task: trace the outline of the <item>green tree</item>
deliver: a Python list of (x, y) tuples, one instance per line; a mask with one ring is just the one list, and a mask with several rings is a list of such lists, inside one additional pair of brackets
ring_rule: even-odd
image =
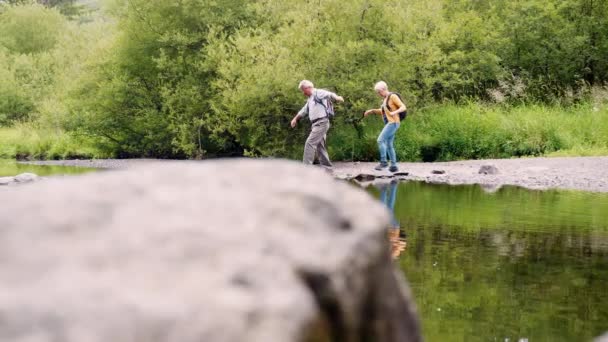
[(174, 2), (138, 0), (115, 1), (110, 12), (117, 17), (120, 31), (110, 55), (97, 61), (92, 71), (95, 77), (86, 77), (76, 97), (82, 98), (72, 108), (76, 123), (83, 129), (91, 134), (102, 135), (120, 155), (138, 155), (162, 157), (192, 157), (229, 151), (236, 149), (222, 134), (221, 128), (216, 127), (210, 104), (213, 93), (212, 83), (216, 66), (207, 59), (211, 49), (209, 42), (212, 37), (229, 35), (249, 20), (247, 1), (231, 0), (220, 3), (204, 0), (183, 0)]
[(21, 87), (10, 62), (10, 56), (0, 48), (0, 127), (10, 125), (15, 121), (27, 119), (28, 114), (34, 109), (34, 103), (23, 87)]
[(79, 14), (83, 13), (84, 7), (79, 1), (75, 0), (0, 0), (0, 6), (3, 3), (10, 5), (20, 5), (39, 4), (49, 8), (54, 8), (58, 9), (61, 13), (67, 16), (72, 17), (78, 16)]
[(48, 9), (41, 5), (33, 4), (18, 6), (10, 6), (4, 11), (0, 13), (0, 31), (2, 34), (0, 37), (0, 46), (3, 46), (12, 53), (21, 53), (25, 54), (38, 53), (48, 51), (54, 47), (63, 31), (65, 27), (65, 20), (59, 12), (53, 9)]
[(597, 84), (602, 84), (608, 81), (608, 62), (606, 58), (608, 55), (608, 1), (604, 0), (579, 0), (577, 1), (566, 1), (560, 8), (560, 13), (570, 21), (574, 26), (574, 36), (577, 40), (577, 45), (572, 47), (575, 51), (578, 58), (580, 71), (576, 76), (582, 76), (587, 83), (592, 85)]

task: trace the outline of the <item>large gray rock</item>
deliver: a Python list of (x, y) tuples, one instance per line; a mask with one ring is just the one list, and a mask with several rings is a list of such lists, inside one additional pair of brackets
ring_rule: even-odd
[(11, 184), (14, 183), (15, 180), (14, 177), (0, 177), (0, 186), (6, 186)]
[(596, 342), (608, 342), (608, 333), (605, 334), (599, 337), (594, 341)]
[(390, 220), (382, 206), (349, 184), (337, 182), (322, 171), (288, 162), (239, 160), (229, 161), (158, 165), (70, 178), (50, 179), (33, 187), (13, 187), (0, 193), (0, 296), (0, 341), (25, 342), (189, 342), (392, 341), (420, 341), (419, 328), (410, 294), (404, 280), (391, 263), (385, 229)]
[(35, 174), (31, 173), (24, 173), (18, 175), (14, 177), (0, 177), (0, 186), (4, 186), (18, 184), (29, 183), (34, 182), (40, 180), (40, 177)]
[(482, 165), (479, 170), (478, 172), (479, 174), (490, 175), (495, 175), (499, 173), (499, 172), (498, 168), (494, 165)]
[(23, 173), (14, 177), (14, 182), (19, 183), (27, 183), (34, 182), (38, 180), (39, 180), (39, 176), (35, 175), (37, 174), (29, 173)]

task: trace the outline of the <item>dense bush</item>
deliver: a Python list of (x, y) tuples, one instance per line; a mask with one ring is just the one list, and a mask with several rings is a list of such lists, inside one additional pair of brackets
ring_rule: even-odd
[[(605, 16), (608, 2), (543, 2), (529, 1), (488, 6), (472, 1), (421, 1), (395, 2), (354, 0), (344, 7), (339, 0), (327, 0), (319, 3), (301, 2), (266, 3), (257, 14), (269, 19), (261, 26), (241, 28), (233, 38), (221, 42), (219, 76), (215, 84), (221, 95), (215, 102), (217, 115), (228, 125), (228, 131), (254, 155), (299, 156), (306, 129), (300, 128), (294, 132), (286, 128), (289, 120), (304, 101), (294, 87), (301, 78), (312, 78), (318, 86), (336, 91), (347, 98), (347, 105), (340, 107), (331, 137), (330, 151), (336, 158), (366, 160), (375, 157), (375, 132), (381, 128), (369, 122), (360, 122), (360, 115), (364, 109), (379, 104), (370, 88), (380, 78), (405, 95), (409, 106), (415, 110), (430, 105), (433, 109), (421, 110), (407, 129), (413, 136), (401, 138), (400, 151), (402, 158), (420, 160), (538, 155), (563, 148), (568, 145), (536, 116), (540, 109), (524, 107), (517, 110), (518, 120), (503, 120), (504, 113), (490, 112), (482, 113), (472, 106), (440, 108), (445, 103), (465, 104), (471, 101), (490, 101), (512, 105), (540, 102), (556, 105), (571, 105), (589, 100), (586, 93), (592, 84), (602, 84), (607, 78), (604, 62), (597, 34), (607, 28)], [(544, 113), (543, 117), (552, 122), (567, 118)], [(564, 112), (564, 108), (552, 107), (548, 111)], [(589, 26), (584, 20), (590, 20), (601, 26)], [(588, 74), (590, 64), (594, 65), (592, 76)]]

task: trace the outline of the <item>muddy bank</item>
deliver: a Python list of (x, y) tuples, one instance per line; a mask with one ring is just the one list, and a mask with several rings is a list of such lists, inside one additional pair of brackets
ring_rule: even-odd
[[(481, 184), (490, 190), (496, 189), (503, 185), (513, 185), (533, 189), (548, 189), (552, 188), (578, 190), (598, 192), (608, 192), (608, 157), (579, 157), (575, 158), (534, 158), (466, 161), (439, 163), (399, 163), (400, 172), (396, 176), (387, 171), (374, 171), (375, 163), (337, 162), (332, 172), (336, 178), (345, 179), (352, 179), (358, 176), (364, 182), (394, 179), (458, 185), (459, 184)], [(159, 160), (143, 159), (132, 159), (130, 160), (77, 160), (33, 162), (37, 164), (91, 167), (108, 169), (125, 168), (135, 165), (163, 162)], [(198, 163), (201, 161), (182, 161), (186, 163)], [(485, 173), (479, 173), (483, 166)]]

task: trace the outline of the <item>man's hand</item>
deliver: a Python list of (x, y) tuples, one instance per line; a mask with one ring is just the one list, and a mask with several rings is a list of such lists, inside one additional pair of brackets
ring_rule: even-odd
[(291, 122), (291, 127), (294, 128), (296, 127), (298, 121), (297, 118), (298, 120), (297, 116), (293, 118)]
[(341, 96), (337, 96), (336, 99), (337, 102), (342, 102), (340, 103), (344, 102), (344, 98)]

